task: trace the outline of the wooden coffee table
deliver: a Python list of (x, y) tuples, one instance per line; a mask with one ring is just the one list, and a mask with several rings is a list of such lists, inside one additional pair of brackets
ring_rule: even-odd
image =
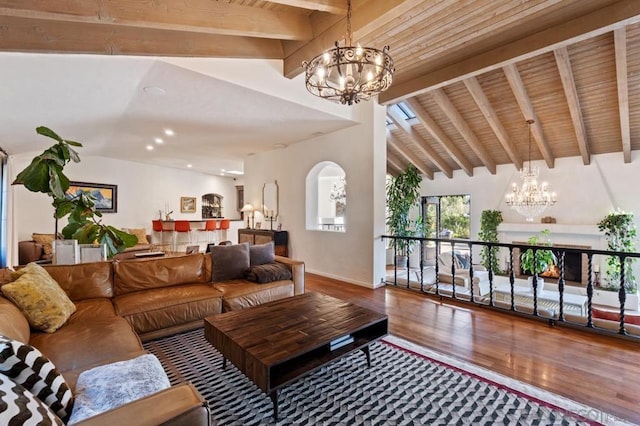
[[(277, 393), (279, 389), (337, 359), (357, 350), (363, 350), (370, 368), (369, 344), (387, 335), (388, 319), (386, 315), (319, 293), (306, 293), (300, 295), (241, 310), (211, 316), (204, 319), (205, 337), (223, 356), (223, 368), (228, 359), (272, 399), (274, 420), (278, 415)], [(341, 346), (334, 343), (338, 340), (346, 337)]]

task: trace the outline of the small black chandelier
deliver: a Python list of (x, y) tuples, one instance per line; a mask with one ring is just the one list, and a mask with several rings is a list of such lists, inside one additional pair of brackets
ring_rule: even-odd
[(393, 60), (388, 53), (389, 46), (385, 46), (382, 50), (367, 47), (353, 46), (351, 26), (351, 0), (347, 0), (347, 33), (344, 47), (340, 47), (339, 42), (335, 41), (335, 47), (313, 58), (310, 62), (304, 61), (302, 65), (305, 71), (305, 82), (308, 91), (316, 96), (343, 104), (351, 105), (362, 100), (367, 100), (389, 88), (392, 82), (395, 69)]

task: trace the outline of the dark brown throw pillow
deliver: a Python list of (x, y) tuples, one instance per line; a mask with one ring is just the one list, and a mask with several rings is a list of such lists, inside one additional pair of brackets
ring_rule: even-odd
[(243, 243), (235, 245), (211, 246), (212, 266), (212, 282), (224, 281), (234, 279), (243, 279), (245, 272), (250, 268), (249, 255), (249, 243)]
[(275, 259), (274, 242), (268, 242), (268, 243), (253, 245), (249, 247), (250, 253), (250, 266), (255, 266), (265, 264), (274, 263)]
[(292, 273), (288, 267), (279, 263), (272, 263), (268, 264), (259, 265), (251, 267), (247, 272), (245, 276), (247, 280), (262, 284), (276, 281), (292, 279)]

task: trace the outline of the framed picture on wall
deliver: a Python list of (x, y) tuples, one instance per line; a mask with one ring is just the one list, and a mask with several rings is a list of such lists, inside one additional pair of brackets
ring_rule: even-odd
[(194, 197), (181, 197), (180, 201), (181, 211), (183, 213), (195, 213), (196, 211), (196, 198)]
[(90, 194), (95, 201), (95, 206), (96, 210), (105, 213), (117, 213), (117, 185), (82, 182), (77, 182), (71, 181), (70, 186), (66, 194), (67, 199), (71, 199), (82, 193)]

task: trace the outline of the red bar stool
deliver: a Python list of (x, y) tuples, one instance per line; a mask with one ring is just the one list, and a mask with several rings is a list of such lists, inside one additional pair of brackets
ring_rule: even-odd
[[(203, 232), (205, 232), (205, 237), (204, 242), (210, 243), (211, 242), (215, 243), (216, 237), (215, 239), (215, 235), (217, 228), (217, 220), (213, 219), (215, 220), (206, 220), (204, 228), (199, 228), (198, 231)], [(199, 241), (203, 241), (200, 238)]]
[[(157, 237), (159, 233), (159, 244), (157, 245), (164, 247), (172, 245), (171, 241), (173, 241), (173, 232), (174, 232), (173, 228), (168, 227), (160, 220), (152, 220), (152, 231)], [(169, 235), (171, 238), (169, 242), (165, 241), (165, 235)]]
[(218, 229), (220, 232), (220, 239), (218, 240), (227, 240), (227, 230), (229, 229), (230, 225), (230, 219), (224, 219), (220, 220), (220, 225)]
[(180, 241), (178, 239), (178, 235), (183, 234), (187, 234), (187, 241), (188, 245), (191, 245), (192, 237), (190, 222), (187, 220), (174, 220), (174, 251), (178, 252), (177, 248)]

